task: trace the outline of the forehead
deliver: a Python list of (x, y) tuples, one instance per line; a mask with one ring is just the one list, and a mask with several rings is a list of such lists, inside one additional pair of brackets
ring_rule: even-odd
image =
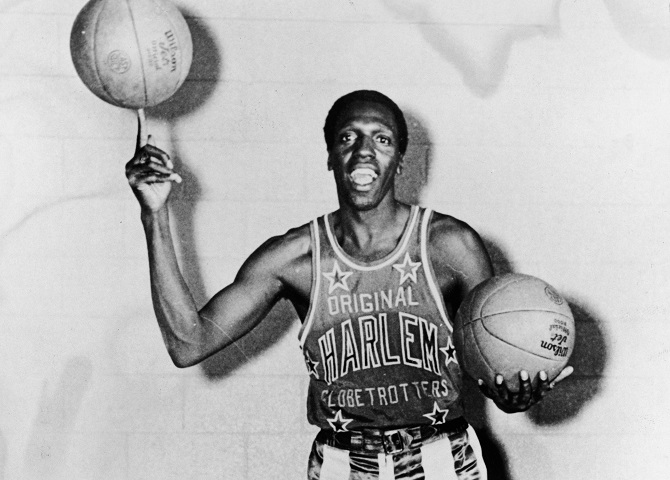
[(380, 103), (367, 101), (354, 101), (345, 107), (338, 116), (335, 124), (337, 130), (349, 125), (356, 123), (378, 123), (384, 125), (395, 133), (399, 132), (394, 114), (390, 108)]

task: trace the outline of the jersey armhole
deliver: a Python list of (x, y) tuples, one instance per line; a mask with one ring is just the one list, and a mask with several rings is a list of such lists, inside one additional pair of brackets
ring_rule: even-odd
[(433, 214), (433, 209), (426, 208), (421, 222), (420, 239), (420, 244), (422, 260), (429, 289), (438, 309), (442, 319), (452, 333), (453, 331), (453, 326), (448, 316), (445, 303), (438, 286), (435, 275), (432, 268), (430, 257), (428, 253), (429, 229)]
[(299, 345), (302, 350), (307, 336), (311, 328), (313, 321), (315, 305), (319, 294), (320, 286), (320, 239), (318, 222), (318, 218), (312, 221), (310, 225), (312, 260), (312, 282), (310, 296), (310, 303), (306, 317), (299, 334)]

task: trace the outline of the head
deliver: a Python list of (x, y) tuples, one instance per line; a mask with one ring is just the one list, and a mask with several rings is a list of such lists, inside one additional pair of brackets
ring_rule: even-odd
[(394, 178), (401, 165), (407, 145), (407, 126), (402, 112), (394, 102), (380, 93), (372, 91), (356, 91), (342, 97), (335, 102), (328, 115), (324, 127), (324, 133), (328, 150), (328, 168), (334, 172), (340, 203), (361, 210), (367, 210), (377, 207), (384, 199), (394, 199)]
[(338, 118), (352, 103), (359, 102), (364, 102), (377, 103), (385, 106), (392, 112), (396, 124), (398, 135), (398, 145), (401, 155), (404, 155), (408, 144), (408, 131), (406, 121), (402, 111), (395, 102), (385, 95), (379, 92), (371, 90), (358, 90), (345, 95), (336, 100), (332, 106), (326, 118), (323, 129), (328, 153), (332, 148), (334, 140), (334, 132)]

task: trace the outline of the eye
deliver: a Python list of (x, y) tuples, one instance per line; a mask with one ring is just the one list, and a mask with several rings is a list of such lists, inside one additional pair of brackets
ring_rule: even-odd
[(377, 138), (377, 141), (382, 144), (385, 145), (391, 145), (391, 138), (387, 136), (383, 135), (379, 135)]
[(339, 142), (342, 143), (348, 143), (352, 142), (355, 138), (354, 134), (351, 132), (344, 132), (339, 135)]

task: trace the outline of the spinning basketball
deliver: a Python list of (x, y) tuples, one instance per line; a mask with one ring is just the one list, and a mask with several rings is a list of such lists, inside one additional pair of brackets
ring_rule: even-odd
[(91, 0), (81, 10), (73, 25), (70, 42), (71, 55), (78, 75), (91, 91), (106, 102), (122, 107), (136, 109), (157, 105), (172, 96), (183, 83), (188, 73), (192, 58), (192, 40), (187, 24), (178, 9), (166, 0)]
[(538, 373), (543, 370), (547, 373), (549, 380), (553, 380), (567, 364), (574, 347), (575, 335), (574, 319), (567, 303), (550, 285), (535, 277), (518, 274), (508, 274), (491, 278), (474, 288), (461, 305), (455, 323), (455, 341), (461, 364), (466, 373), (475, 379), (482, 379), (488, 386), (493, 386), (495, 374), (502, 374), (510, 390), (519, 391), (518, 372), (525, 369), (536, 387)]

